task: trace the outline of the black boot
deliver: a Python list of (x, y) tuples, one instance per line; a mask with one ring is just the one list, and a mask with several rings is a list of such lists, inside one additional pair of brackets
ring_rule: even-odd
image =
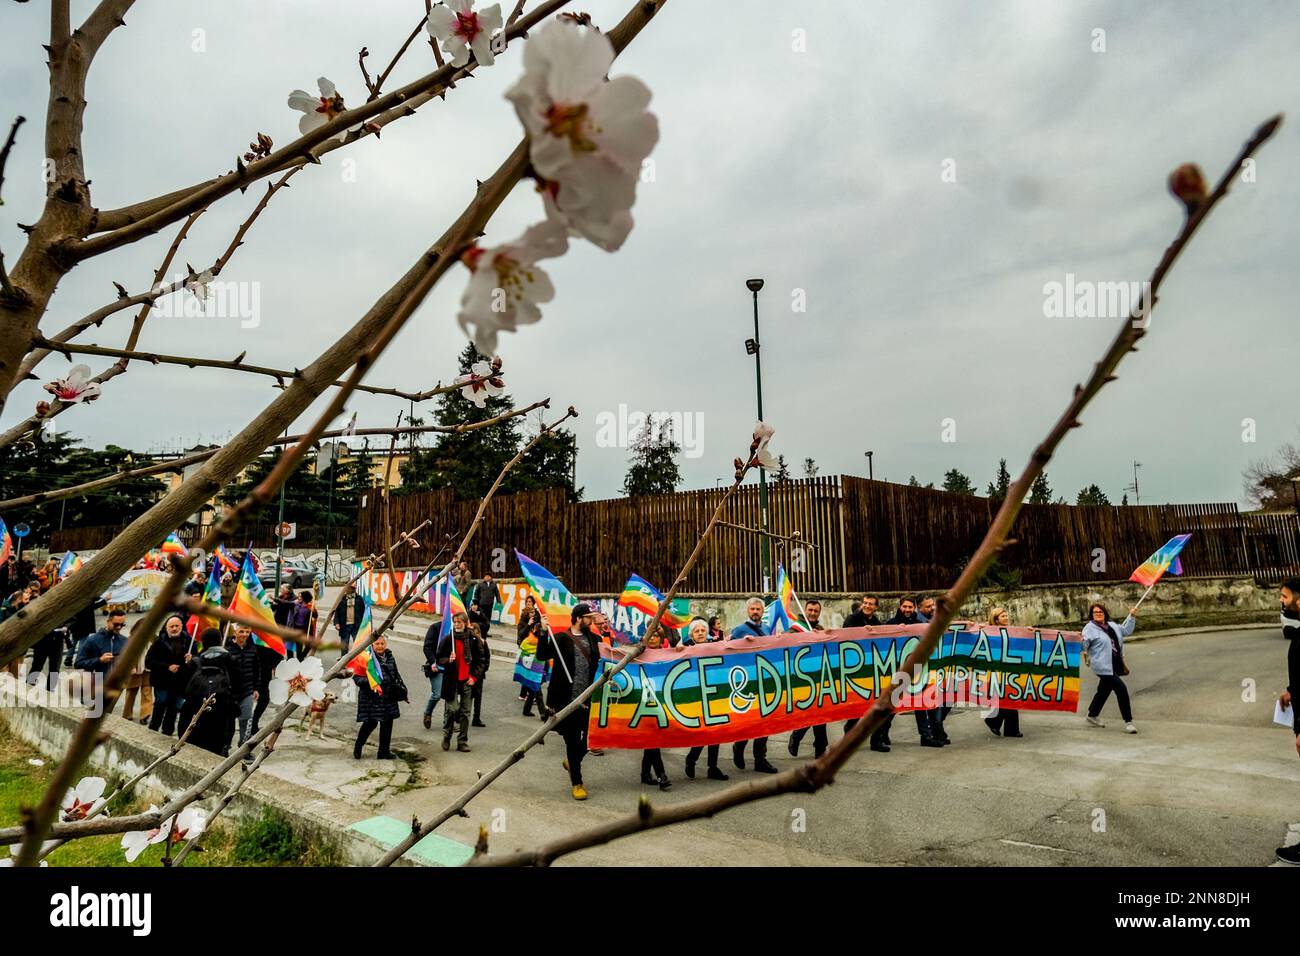
[(658, 786), (661, 791), (666, 791), (672, 788), (672, 784), (666, 776), (660, 776), (657, 782)]
[(780, 772), (764, 758), (755, 760), (754, 768), (755, 772), (769, 774), (775, 774)]
[(685, 763), (685, 775), (690, 779), (695, 779), (696, 761), (687, 756)]
[(930, 735), (922, 736), (920, 743), (922, 747), (942, 748), (943, 744), (936, 738)]
[(711, 766), (708, 768), (707, 775), (708, 779), (721, 781), (725, 781), (729, 780), (729, 776), (723, 772), (716, 766)]
[(522, 716), (533, 716), (533, 702), (531, 696), (524, 705), (522, 712)]
[(744, 742), (733, 744), (733, 761), (736, 767), (741, 770), (745, 769)]
[(992, 733), (997, 736), (1002, 736), (997, 719), (994, 717), (987, 717), (983, 720)]

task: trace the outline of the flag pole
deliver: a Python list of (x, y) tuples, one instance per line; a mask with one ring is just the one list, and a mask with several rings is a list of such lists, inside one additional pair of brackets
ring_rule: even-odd
[(1153, 581), (1140, 598), (1138, 602), (1134, 605), (1132, 610), (1135, 611), (1140, 607), (1142, 603), (1154, 588), (1158, 580), (1157, 581)]

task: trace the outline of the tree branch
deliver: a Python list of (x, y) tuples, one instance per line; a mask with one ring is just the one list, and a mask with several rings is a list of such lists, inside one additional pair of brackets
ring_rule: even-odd
[[(321, 155), (368, 135), (364, 130), (355, 130), (361, 123), (380, 127), (414, 111), (418, 107), (475, 70), (478, 65), (472, 59), (464, 68), (448, 64), (398, 89), (345, 112), (262, 159), (212, 180), (116, 210), (99, 212), (97, 227), (101, 234), (80, 244), (75, 254), (80, 261), (140, 239), (193, 211), (290, 165), (318, 161)], [(506, 32), (510, 38), (525, 35), (528, 29), (565, 5), (569, 0), (548, 0)], [(340, 132), (345, 134), (343, 141), (333, 140)]]

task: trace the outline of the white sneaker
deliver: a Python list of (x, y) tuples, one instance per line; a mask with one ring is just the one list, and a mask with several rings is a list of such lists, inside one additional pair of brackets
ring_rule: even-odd
[(1125, 727), (1125, 731), (1130, 734), (1135, 734), (1138, 732), (1136, 727), (1134, 723), (1130, 722), (1126, 722)]
[(1088, 723), (1094, 726), (1104, 728), (1106, 723), (1099, 717), (1094, 717), (1089, 714), (1086, 718)]

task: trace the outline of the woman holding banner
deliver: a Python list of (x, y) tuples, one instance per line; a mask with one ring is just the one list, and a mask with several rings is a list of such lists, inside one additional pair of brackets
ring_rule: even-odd
[[(725, 639), (720, 632), (715, 637), (714, 628), (716, 617), (706, 621), (702, 618), (696, 618), (691, 621), (685, 643), (689, 645), (705, 643)], [(726, 781), (730, 777), (719, 769), (718, 763), (720, 751), (720, 744), (708, 745), (707, 766), (707, 777), (712, 780)], [(704, 747), (694, 747), (689, 750), (685, 762), (685, 775), (694, 780), (696, 767), (699, 758), (704, 751)]]
[[(666, 775), (661, 748), (643, 750), (641, 769), (641, 784), (649, 786), (657, 785), (661, 791), (668, 791), (672, 785)], [(664, 646), (666, 630), (668, 646), (676, 647), (679, 642), (678, 632), (659, 626), (647, 642), (647, 647), (657, 649)]]
[(1123, 639), (1134, 632), (1136, 608), (1131, 608), (1123, 624), (1115, 624), (1102, 604), (1094, 602), (1089, 609), (1089, 619), (1082, 631), (1083, 650), (1089, 657), (1092, 670), (1098, 677), (1098, 688), (1089, 706), (1086, 719), (1093, 726), (1104, 727), (1100, 712), (1112, 693), (1115, 694), (1126, 732), (1136, 734), (1137, 730), (1133, 722), (1128, 691), (1121, 678), (1129, 672), (1123, 656)]
[[(999, 702), (993, 715), (983, 718), (993, 735), (1011, 738), (1019, 738), (1024, 735), (1020, 732), (1018, 711), (1010, 708)], [(1010, 626), (1009, 615), (1005, 609), (996, 607), (990, 610), (986, 623), (990, 629), (1002, 629)]]

